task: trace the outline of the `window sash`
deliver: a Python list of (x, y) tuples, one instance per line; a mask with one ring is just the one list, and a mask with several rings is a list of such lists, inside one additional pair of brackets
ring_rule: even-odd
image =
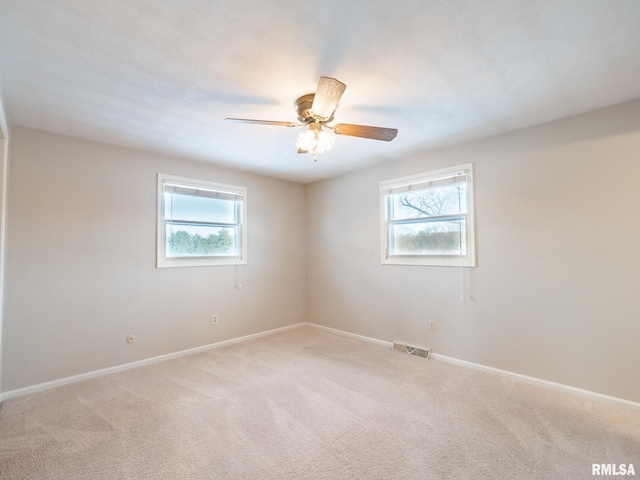
[[(180, 230), (170, 233), (172, 225), (166, 224), (165, 249), (165, 254), (167, 258), (220, 258), (224, 257), (233, 258), (238, 258), (240, 250), (240, 228), (236, 225), (220, 227), (215, 227), (208, 225), (204, 226), (212, 229), (232, 231), (228, 234), (231, 241), (230, 245), (224, 251), (210, 251), (215, 245), (207, 245), (210, 241), (208, 236), (197, 234), (192, 234), (187, 230)], [(191, 251), (177, 251), (171, 248), (170, 249), (171, 235), (178, 235), (181, 231), (187, 233), (189, 242), (188, 246)], [(209, 251), (201, 251), (205, 246), (209, 246)], [(198, 244), (194, 242), (204, 242), (204, 245)], [(209, 236), (217, 233), (209, 232)], [(195, 226), (191, 224), (183, 225), (184, 226)], [(194, 225), (201, 228), (204, 225)], [(221, 233), (217, 232), (218, 236)], [(213, 241), (217, 240), (214, 237)]]
[[(388, 240), (388, 256), (424, 256), (433, 257), (437, 256), (454, 257), (458, 257), (465, 256), (467, 251), (467, 215), (452, 215), (450, 216), (432, 217), (416, 220), (389, 221), (387, 230)], [(396, 234), (395, 227), (404, 225), (411, 226), (424, 225), (426, 228), (413, 237), (414, 243), (430, 243), (437, 242), (436, 236), (444, 237), (449, 236), (458, 239), (458, 253), (453, 249), (446, 251), (433, 245), (431, 249), (424, 248), (418, 251), (413, 251), (402, 248), (396, 245), (399, 235)], [(457, 231), (443, 231), (429, 232), (428, 227), (448, 223), (458, 224), (459, 228)], [(414, 237), (419, 237), (421, 232), (427, 232), (421, 239)], [(411, 242), (410, 237), (405, 240)]]
[[(157, 267), (178, 266), (189, 266), (231, 264), (246, 264), (246, 188), (239, 187), (158, 174), (158, 226)], [(173, 201), (173, 194), (192, 197), (198, 197), (229, 201), (234, 203), (226, 209), (226, 213), (220, 211), (218, 220), (215, 212), (211, 215), (194, 212), (193, 218), (189, 218), (188, 207), (181, 206), (181, 212), (176, 212), (176, 217), (173, 217), (174, 211), (167, 209), (168, 203)], [(183, 251), (170, 250), (171, 227), (185, 227), (189, 241), (197, 243), (187, 243)], [(222, 252), (213, 251), (215, 244), (210, 244), (208, 252), (206, 242), (215, 242), (215, 239), (210, 239), (210, 235), (219, 235), (225, 229), (230, 231), (229, 236), (232, 242), (229, 248)]]

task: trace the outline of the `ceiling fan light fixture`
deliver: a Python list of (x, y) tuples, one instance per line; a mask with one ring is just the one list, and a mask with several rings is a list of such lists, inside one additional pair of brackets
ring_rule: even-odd
[(329, 122), (333, 117), (336, 108), (340, 99), (346, 88), (346, 85), (334, 78), (321, 76), (320, 78), (316, 92), (314, 96), (311, 108), (313, 117), (320, 121)]
[(301, 151), (305, 151), (313, 154), (314, 158), (316, 162), (316, 154), (325, 152), (331, 149), (335, 141), (335, 134), (328, 128), (323, 127), (319, 122), (313, 122), (308, 125), (308, 128), (302, 131), (299, 135), (295, 146)]
[(315, 93), (309, 93), (298, 98), (295, 102), (297, 117), (300, 123), (279, 121), (236, 118), (225, 118), (225, 120), (240, 123), (294, 127), (303, 127), (304, 131), (299, 135), (296, 144), (299, 153), (312, 153), (315, 162), (318, 154), (328, 151), (332, 148), (336, 135), (344, 135), (390, 142), (397, 136), (398, 129), (341, 123), (334, 125), (327, 125), (333, 121), (335, 111), (339, 101), (346, 88), (345, 84), (334, 78), (321, 76)]

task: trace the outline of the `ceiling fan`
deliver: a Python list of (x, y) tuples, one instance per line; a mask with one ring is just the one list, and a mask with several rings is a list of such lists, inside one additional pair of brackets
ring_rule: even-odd
[(261, 120), (234, 118), (225, 118), (225, 121), (254, 124), (293, 127), (306, 127), (300, 134), (296, 143), (299, 153), (312, 153), (315, 162), (317, 153), (322, 153), (329, 150), (333, 144), (336, 135), (345, 135), (376, 140), (389, 141), (393, 140), (397, 134), (397, 129), (341, 123), (332, 126), (328, 125), (333, 119), (339, 101), (346, 88), (345, 84), (333, 78), (321, 76), (315, 93), (307, 94), (300, 97), (295, 102), (298, 119), (300, 123), (293, 122)]

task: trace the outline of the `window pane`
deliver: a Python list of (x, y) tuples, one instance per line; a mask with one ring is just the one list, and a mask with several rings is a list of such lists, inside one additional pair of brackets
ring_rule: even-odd
[(236, 201), (231, 200), (187, 195), (165, 192), (165, 219), (183, 220), (187, 221), (196, 222), (229, 223), (236, 223), (235, 216), (235, 209)]
[(452, 220), (450, 221), (425, 222), (406, 224), (391, 224), (390, 255), (466, 255), (466, 247), (465, 220)]
[(459, 183), (449, 185), (439, 186), (393, 195), (391, 198), (391, 207), (390, 218), (395, 220), (448, 215), (462, 214), (466, 213), (466, 191), (465, 184)]
[(229, 228), (217, 227), (195, 226), (175, 225), (167, 224), (166, 229), (166, 257), (173, 257), (204, 256), (234, 256), (238, 255), (238, 241), (237, 228), (233, 227)]

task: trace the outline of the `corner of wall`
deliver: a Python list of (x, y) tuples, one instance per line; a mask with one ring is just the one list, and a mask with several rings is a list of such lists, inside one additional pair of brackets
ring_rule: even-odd
[(305, 184), (304, 187), (304, 259), (305, 257), (304, 266), (304, 283), (305, 281), (304, 290), (304, 323), (309, 322), (309, 304), (308, 300), (309, 294), (309, 267), (308, 254), (309, 250), (308, 245), (308, 211), (307, 213), (308, 202), (307, 195), (308, 197), (309, 184)]
[(9, 132), (5, 114), (2, 92), (2, 84), (0, 78), (0, 394), (2, 391), (2, 351), (3, 338), (4, 298), (4, 263), (6, 212), (7, 171), (8, 167), (8, 152)]

